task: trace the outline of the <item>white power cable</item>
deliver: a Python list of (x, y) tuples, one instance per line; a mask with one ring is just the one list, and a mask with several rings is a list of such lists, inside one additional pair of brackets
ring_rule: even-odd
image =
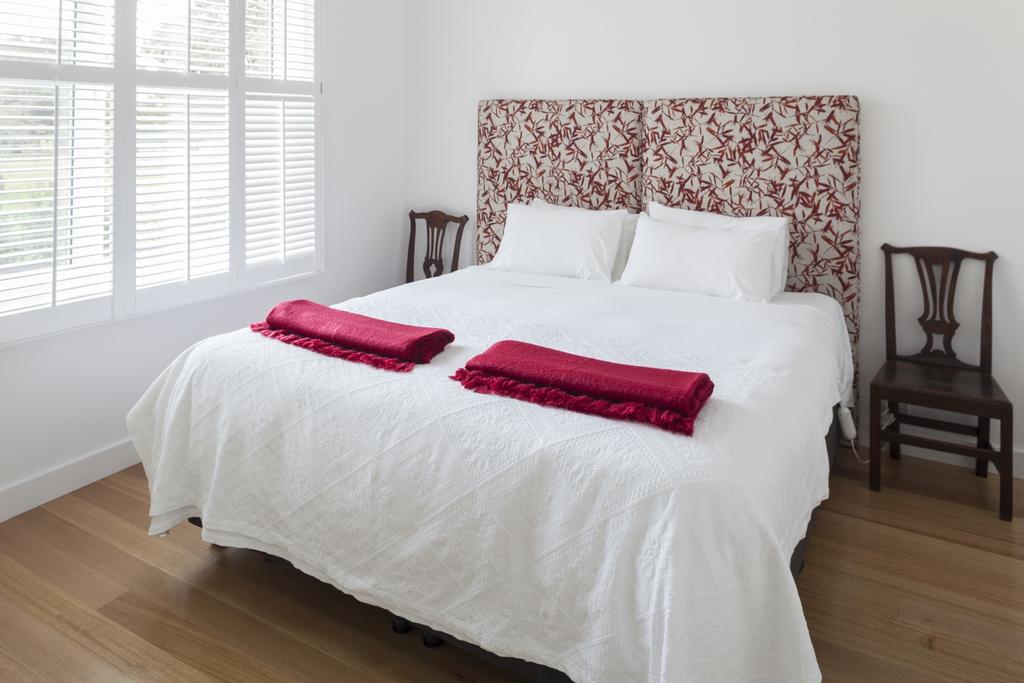
[[(857, 428), (853, 417), (852, 412), (848, 406), (840, 406), (837, 415), (842, 436), (848, 443), (858, 461), (863, 464), (869, 464), (869, 459), (864, 459), (860, 456), (856, 446)], [(887, 414), (890, 420), (883, 425), (883, 429), (892, 422), (892, 416)]]
[[(857, 460), (863, 464), (870, 464), (870, 458), (861, 458), (857, 449), (855, 440), (856, 436), (846, 439)], [(895, 416), (887, 410), (882, 414), (882, 420), (881, 429), (885, 429), (895, 422)]]
[(855, 441), (852, 439), (848, 439), (849, 446), (853, 452), (855, 457), (860, 463), (865, 464), (870, 464), (870, 459), (865, 459), (860, 456), (857, 449)]

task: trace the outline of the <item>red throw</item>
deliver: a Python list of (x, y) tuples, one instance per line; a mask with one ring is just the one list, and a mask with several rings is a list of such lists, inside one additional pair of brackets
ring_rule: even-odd
[(391, 322), (332, 308), (306, 300), (294, 300), (280, 303), (271, 310), (265, 322), (255, 323), (250, 326), (252, 330), (265, 336), (326, 355), (362, 363), (383, 369), (402, 372), (411, 371), (417, 363), (427, 363), (454, 340), (454, 335), (446, 329), (414, 326)]
[(707, 374), (613, 363), (517, 341), (505, 340), (496, 343), (484, 352), (472, 358), (451, 377), (474, 392), (506, 396), (526, 401), (610, 418), (648, 423), (673, 432), (692, 435), (695, 419), (713, 392), (714, 385)]

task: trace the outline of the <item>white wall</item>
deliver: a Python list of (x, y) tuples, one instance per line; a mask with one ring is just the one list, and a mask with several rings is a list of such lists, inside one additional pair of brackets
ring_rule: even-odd
[(359, 3), (323, 2), (322, 13), (325, 110), (324, 115), (326, 271), (311, 278), (238, 294), (227, 298), (0, 347), (0, 520), (122, 468), (136, 458), (126, 444), (125, 414), (167, 363), (192, 343), (209, 335), (236, 329), (262, 317), (275, 302), (300, 296), (329, 303), (397, 284), (404, 275), (406, 197), (403, 30), (405, 3), (400, 0), (368, 0)]
[[(1017, 399), (1016, 444), (1024, 444), (1024, 379), (1019, 340), (1024, 339), (1024, 234), (1019, 216), (1019, 197), (1024, 187), (1024, 137), (1019, 130), (1024, 103), (1024, 3), (1014, 1), (768, 0), (631, 0), (524, 0), (514, 3), (491, 0), (436, 0), (411, 3), (410, 48), (408, 55), (409, 115), (409, 194), (411, 204), (435, 204), (474, 214), (476, 102), (485, 98), (629, 98), (819, 94), (855, 94), (862, 106), (862, 394), (884, 356), (881, 243), (949, 245), (998, 252), (995, 283), (995, 374), (1011, 397)], [(908, 342), (920, 305), (914, 275), (901, 279)], [(964, 305), (962, 335), (973, 339), (978, 326)], [(959, 298), (964, 304), (980, 291), (965, 280)], [(964, 358), (977, 356), (964, 346)]]

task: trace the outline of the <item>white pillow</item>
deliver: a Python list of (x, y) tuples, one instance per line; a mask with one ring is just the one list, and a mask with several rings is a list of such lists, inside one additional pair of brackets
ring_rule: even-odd
[[(612, 271), (612, 280), (619, 280), (627, 262), (631, 246), (634, 238), (639, 214), (625, 213), (622, 224), (622, 232)], [(564, 207), (549, 203), (540, 198), (536, 198), (531, 201), (531, 206), (542, 206), (573, 211), (590, 211), (590, 210), (577, 207)], [(618, 212), (622, 210), (611, 210)]]
[(627, 265), (620, 281), (624, 285), (696, 293), (747, 301), (768, 301), (775, 295), (774, 262), (776, 235), (768, 231), (718, 230), (656, 220), (641, 214)]
[(490, 265), (493, 269), (588, 279), (610, 280), (614, 261), (622, 233), (622, 221), (626, 211), (597, 211), (581, 210), (567, 211), (559, 207), (509, 204), (503, 236), (497, 252)]
[(776, 235), (774, 270), (776, 287), (775, 293), (785, 292), (789, 263), (789, 241), (790, 219), (783, 217), (762, 216), (742, 218), (669, 207), (655, 202), (650, 202), (648, 212), (653, 219), (712, 229), (767, 231)]

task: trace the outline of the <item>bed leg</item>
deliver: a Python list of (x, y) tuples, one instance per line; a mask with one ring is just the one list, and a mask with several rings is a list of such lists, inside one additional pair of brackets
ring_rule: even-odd
[(400, 634), (407, 633), (413, 629), (412, 623), (405, 619), (396, 615), (391, 615), (391, 626), (393, 631)]
[(444, 643), (443, 639), (435, 632), (429, 629), (424, 628), (422, 632), (422, 641), (425, 646), (431, 648), (438, 647)]

